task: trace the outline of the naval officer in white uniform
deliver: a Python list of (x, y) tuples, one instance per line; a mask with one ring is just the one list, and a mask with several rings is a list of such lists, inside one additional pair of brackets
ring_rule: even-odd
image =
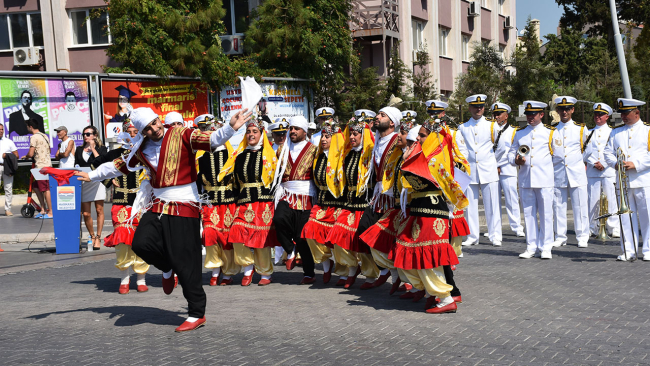
[[(552, 127), (545, 125), (541, 122), (544, 115), (543, 111), (547, 104), (536, 101), (526, 101), (524, 103), (528, 126), (518, 129), (514, 135), (511, 147), (508, 154), (509, 163), (519, 165), (518, 183), (524, 215), (527, 250), (518, 257), (526, 259), (534, 257), (540, 251), (542, 259), (551, 259), (553, 243), (553, 218), (554, 172), (553, 168), (554, 160), (559, 160), (555, 155), (564, 156), (562, 141), (562, 135)], [(526, 145), (529, 150), (525, 157), (520, 156), (518, 152), (520, 147)], [(536, 218), (539, 214), (539, 224)]]
[(567, 208), (568, 199), (570, 195), (573, 212), (574, 227), (579, 248), (584, 248), (588, 247), (589, 233), (588, 201), (586, 167), (583, 159), (584, 145), (588, 136), (588, 130), (583, 123), (573, 121), (572, 116), (577, 99), (569, 96), (561, 96), (553, 100), (556, 104), (556, 111), (560, 117), (560, 123), (556, 126), (557, 130), (563, 137), (564, 155), (558, 157), (554, 164), (555, 190), (554, 212), (555, 216), (555, 239), (554, 246), (558, 247), (567, 244)]
[[(608, 212), (614, 213), (618, 211), (617, 199), (615, 191), (615, 187), (616, 173), (613, 166), (609, 166), (605, 160), (604, 155), (605, 148), (612, 129), (608, 126), (607, 122), (613, 111), (611, 107), (604, 103), (595, 103), (593, 106), (595, 127), (589, 131), (588, 140), (585, 149), (584, 158), (587, 165), (587, 177), (588, 183), (590, 232), (594, 235), (598, 234), (599, 226), (599, 220), (594, 219), (600, 215), (600, 204), (601, 190), (605, 194), (608, 204)], [(606, 230), (613, 237), (620, 237), (620, 226), (618, 217), (612, 216), (606, 220)]]
[(479, 219), (478, 204), (479, 188), (481, 190), (488, 229), (489, 238), (494, 246), (501, 246), (502, 234), (500, 208), (498, 190), (499, 177), (497, 170), (497, 162), (493, 147), (498, 129), (495, 122), (490, 122), (483, 116), (485, 109), (486, 95), (472, 95), (465, 100), (469, 103), (469, 109), (472, 116), (468, 121), (460, 125), (458, 131), (462, 134), (467, 150), (466, 156), (470, 166), (470, 184), (466, 191), (469, 205), (466, 211), (470, 233), (462, 244), (466, 246), (479, 243)]
[(524, 229), (521, 223), (519, 196), (517, 190), (517, 167), (508, 161), (508, 154), (514, 134), (516, 129), (508, 124), (508, 119), (511, 109), (508, 105), (497, 102), (492, 105), (492, 115), (499, 128), (494, 145), (498, 169), (500, 190), (504, 191), (506, 209), (511, 229), (517, 236), (521, 237), (525, 236)]
[[(644, 261), (650, 261), (650, 135), (650, 127), (641, 121), (639, 107), (646, 103), (637, 100), (619, 98), (617, 103), (624, 125), (613, 129), (605, 150), (605, 160), (608, 165), (617, 167), (616, 153), (620, 148), (624, 156), (624, 163), (629, 181), (628, 204), (632, 214), (625, 214), (621, 216), (622, 224), (621, 242), (624, 254), (617, 257), (620, 261), (629, 260), (635, 257), (636, 249), (632, 243), (639, 243), (638, 231), (640, 223), (643, 240), (642, 252)], [(630, 225), (630, 215), (632, 220), (633, 230)], [(631, 236), (634, 231), (634, 238)]]

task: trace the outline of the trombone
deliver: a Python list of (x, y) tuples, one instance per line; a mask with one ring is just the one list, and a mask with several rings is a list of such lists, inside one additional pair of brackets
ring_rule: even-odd
[(634, 212), (629, 209), (628, 201), (629, 181), (629, 177), (627, 174), (625, 166), (625, 155), (622, 149), (618, 147), (616, 156), (617, 158), (617, 168), (618, 188), (615, 190), (618, 191), (616, 196), (619, 209), (617, 213), (608, 213), (595, 218), (598, 219), (605, 219), (614, 215), (618, 215), (621, 234), (621, 238), (623, 242), (625, 259), (628, 260), (627, 251), (625, 248), (625, 237), (621, 215), (629, 214), (630, 227), (632, 235), (632, 241), (634, 246), (635, 256), (632, 260), (633, 262), (638, 256), (637, 244), (636, 241), (634, 227), (631, 214)]

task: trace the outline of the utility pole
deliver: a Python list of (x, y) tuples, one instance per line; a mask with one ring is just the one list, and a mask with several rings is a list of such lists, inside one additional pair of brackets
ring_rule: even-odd
[(623, 46), (622, 39), (619, 28), (616, 6), (615, 0), (609, 0), (610, 9), (611, 13), (613, 30), (614, 30), (614, 40), (616, 48), (620, 72), (623, 85), (623, 89), (625, 98), (632, 98), (632, 95), (629, 80), (625, 57)]

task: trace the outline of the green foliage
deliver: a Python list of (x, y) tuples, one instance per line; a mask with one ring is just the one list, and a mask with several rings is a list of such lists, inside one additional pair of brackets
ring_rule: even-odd
[(430, 62), (430, 56), (425, 50), (419, 50), (413, 63), (413, 71), (410, 78), (411, 83), (407, 89), (408, 99), (412, 99), (415, 103), (405, 103), (400, 107), (403, 109), (410, 109), (416, 111), (419, 116), (426, 116), (426, 106), (424, 102), (431, 99), (437, 99), (438, 95), (432, 73), (427, 69)]
[(403, 62), (399, 54), (399, 42), (396, 42), (394, 45), (390, 55), (389, 62), (387, 66), (388, 76), (385, 83), (386, 87), (386, 96), (393, 95), (400, 98), (405, 99), (405, 94), (404, 92), (407, 81), (410, 77), (411, 71)]
[(337, 113), (340, 122), (347, 122), (348, 118), (351, 117), (354, 110), (361, 109), (368, 109), (376, 111), (383, 107), (387, 98), (387, 93), (384, 83), (379, 80), (376, 67), (362, 68), (358, 59), (352, 66), (350, 75), (346, 80), (343, 87), (340, 92), (333, 95), (337, 102)]

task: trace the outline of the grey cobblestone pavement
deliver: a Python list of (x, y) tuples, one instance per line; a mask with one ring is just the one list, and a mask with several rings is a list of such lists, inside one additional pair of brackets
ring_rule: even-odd
[(592, 239), (588, 249), (579, 249), (571, 235), (568, 246), (554, 249), (552, 260), (520, 259), (516, 256), (525, 249), (524, 241), (506, 230), (502, 248), (491, 247), (483, 237), (482, 244), (466, 250), (455, 275), (464, 299), (457, 314), (431, 315), (423, 312), (424, 300), (417, 304), (388, 295), (389, 283), (375, 290), (360, 291), (360, 280), (352, 290), (322, 284), (319, 272), (317, 285), (297, 286), (301, 278), (299, 269), (289, 272), (277, 266), (272, 285), (266, 287), (250, 286), (209, 287), (207, 269), (204, 275), (205, 289), (208, 295), (207, 326), (194, 332), (177, 334), (172, 331), (185, 319), (186, 305), (179, 288), (168, 297), (162, 293), (159, 270), (152, 270), (147, 278), (151, 291), (140, 294), (135, 291), (135, 276), (129, 295), (117, 295), (118, 273), (106, 248), (89, 260), (37, 269), (22, 257), (31, 254), (3, 252), (0, 268), (11, 265), (12, 257), (25, 265), (12, 268), (13, 273), (0, 276), (0, 322), (0, 364), (168, 365), (189, 364), (233, 365), (429, 365), (438, 364), (535, 365), (568, 364), (573, 365), (650, 364), (647, 348), (650, 344), (650, 321), (646, 307), (650, 300), (649, 262), (622, 263), (614, 261), (620, 250), (615, 241), (599, 243)]

